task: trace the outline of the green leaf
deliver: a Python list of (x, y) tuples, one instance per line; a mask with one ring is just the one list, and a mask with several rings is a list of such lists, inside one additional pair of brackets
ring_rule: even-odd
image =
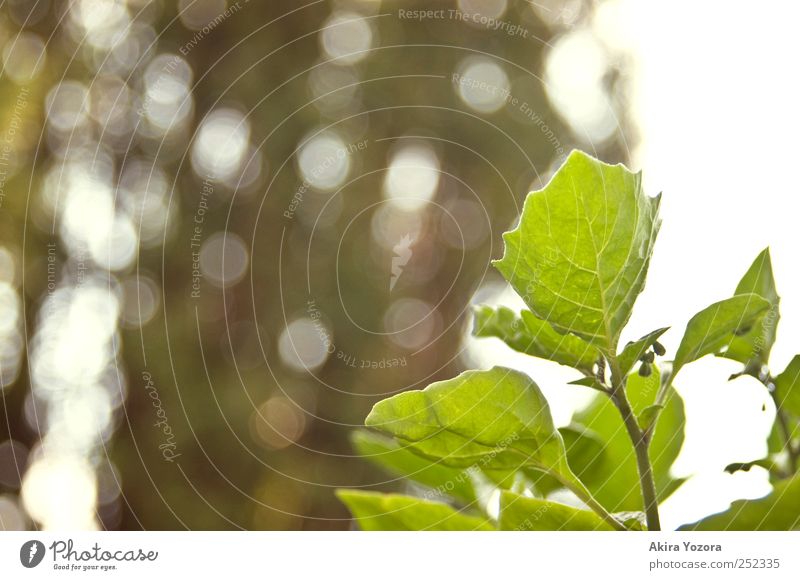
[(437, 497), (450, 496), (471, 504), (476, 499), (469, 473), (463, 470), (454, 469), (432, 461), (401, 447), (394, 439), (364, 430), (358, 430), (352, 434), (351, 439), (354, 447), (361, 456), (378, 465), (393, 475), (408, 478), (429, 488)]
[(602, 390), (604, 387), (598, 382), (597, 378), (593, 377), (581, 377), (581, 378), (571, 381), (566, 384), (570, 385), (585, 386), (593, 388), (597, 390)]
[(653, 345), (670, 327), (665, 327), (653, 331), (636, 341), (628, 343), (618, 357), (618, 362), (622, 376), (627, 375), (632, 369), (636, 363), (645, 352), (650, 349)]
[(663, 408), (663, 405), (650, 405), (643, 410), (637, 417), (639, 427), (643, 430), (649, 429), (653, 422), (657, 419), (659, 414)]
[[(584, 482), (594, 496), (610, 511), (639, 511), (643, 508), (641, 495), (637, 485), (638, 474), (634, 449), (626, 430), (619, 411), (606, 396), (598, 396), (586, 409), (576, 414), (575, 421), (584, 425), (604, 443), (604, 461), (592, 467), (580, 465), (577, 457), (568, 448), (568, 459), (573, 470)], [(651, 441), (650, 454), (658, 497), (663, 502), (684, 480), (672, 478), (669, 471), (679, 453), (684, 439), (685, 418), (683, 402), (674, 391), (666, 400), (664, 407), (658, 415), (658, 422)], [(652, 405), (660, 380), (658, 367), (654, 365), (652, 374), (646, 378), (634, 373), (628, 377), (626, 391), (635, 414), (641, 415), (648, 406)]]
[(494, 309), (485, 305), (475, 308), (475, 320), (473, 334), (479, 337), (498, 337), (514, 350), (540, 358), (549, 360), (587, 372), (591, 372), (593, 366), (599, 357), (599, 351), (575, 335), (557, 333), (551, 325), (537, 318), (530, 311), (523, 311), (519, 317), (511, 310), (505, 307)]
[(784, 371), (774, 379), (775, 387), (775, 398), (781, 408), (795, 415), (800, 416), (800, 355), (796, 355), (790, 362)]
[(527, 497), (504, 491), (500, 498), (500, 530), (535, 531), (539, 530), (554, 531), (592, 531), (613, 530), (609, 525), (593, 512), (550, 501)]
[(673, 367), (672, 375), (673, 379), (684, 365), (709, 354), (723, 354), (735, 338), (740, 337), (751, 336), (755, 325), (770, 307), (770, 302), (755, 294), (742, 294), (715, 303), (696, 314), (689, 322), (677, 352)]
[(768, 471), (773, 472), (777, 470), (778, 468), (773, 460), (769, 458), (764, 458), (744, 463), (731, 463), (725, 467), (724, 471), (731, 474), (741, 471), (748, 472), (754, 467), (760, 467)]
[[(558, 429), (564, 442), (570, 468), (575, 473), (581, 473), (581, 480), (585, 483), (600, 483), (605, 476), (605, 469), (602, 468), (607, 460), (604, 443), (596, 433), (577, 423), (573, 423)], [(556, 490), (564, 487), (563, 483), (545, 473), (526, 471), (527, 477), (533, 482), (535, 490), (542, 495), (546, 495)]]
[(571, 423), (570, 425), (560, 428), (559, 431), (562, 436), (567, 453), (568, 461), (574, 473), (579, 471), (584, 474), (582, 480), (585, 482), (599, 479), (596, 474), (602, 472), (602, 466), (607, 460), (604, 442), (597, 433), (577, 423)]
[(769, 312), (760, 320), (754, 323), (752, 332), (748, 333), (744, 336), (734, 336), (730, 343), (728, 348), (721, 356), (738, 361), (752, 368), (759, 369), (768, 362), (769, 355), (775, 340), (777, 325), (780, 317), (779, 312), (780, 299), (776, 290), (769, 248), (767, 248), (759, 254), (737, 286), (735, 295), (754, 293), (767, 300), (770, 304)]
[(457, 469), (445, 466), (440, 461), (432, 461), (399, 445), (394, 439), (366, 430), (354, 431), (351, 439), (356, 450), (366, 459), (378, 465), (390, 473), (415, 481), (429, 489), (420, 494), (423, 498), (438, 501), (446, 501), (449, 497), (469, 505), (484, 499), (476, 492), (480, 489), (484, 496), (498, 489), (508, 489), (526, 482), (523, 472), (497, 470), (483, 471), (474, 466), (468, 469)]
[(337, 490), (336, 495), (350, 510), (362, 530), (368, 531), (487, 531), (495, 529), (488, 520), (460, 513), (448, 505), (403, 495), (347, 490)]
[[(800, 417), (788, 413), (784, 413), (784, 418), (786, 425), (785, 431), (782, 423), (777, 416), (774, 421), (770, 432), (767, 441), (768, 450), (770, 454), (781, 454), (786, 448), (786, 430), (789, 433), (789, 437), (795, 446), (800, 440)], [(777, 460), (781, 464), (785, 464), (785, 458), (780, 456), (776, 458), (775, 455), (771, 455), (770, 457)]]
[(784, 437), (780, 423), (777, 416), (776, 416), (767, 439), (768, 452), (771, 454), (781, 452), (784, 448), (785, 443), (784, 441)]
[(453, 467), (477, 466), (486, 469), (516, 470), (524, 466), (571, 475), (567, 465), (563, 441), (554, 426), (547, 402), (536, 384), (525, 374), (507, 368), (495, 367), (487, 371), (467, 371), (452, 379), (434, 383), (425, 389), (401, 393), (376, 404), (366, 419), (366, 424), (396, 437), (410, 450)]
[(641, 511), (626, 511), (622, 512), (617, 512), (613, 514), (615, 518), (622, 522), (625, 526), (627, 528), (634, 531), (647, 531), (646, 522), (646, 514)]
[(710, 516), (692, 524), (683, 525), (679, 530), (736, 530), (743, 531), (766, 530), (800, 530), (800, 474), (790, 479), (776, 483), (771, 493), (765, 497), (754, 500), (740, 500), (733, 502), (730, 508), (724, 512)]
[(576, 334), (610, 355), (615, 353), (620, 333), (630, 317), (634, 301), (643, 289), (654, 242), (659, 228), (658, 210), (661, 197), (649, 198), (642, 191), (640, 173), (634, 174), (622, 165), (607, 165), (579, 151), (573, 151), (545, 188), (527, 195), (518, 227), (504, 235), (505, 249), (503, 258), (494, 264), (539, 319), (547, 321), (559, 332)]
[(626, 390), (634, 414), (638, 417), (646, 413), (648, 408), (655, 406), (654, 403), (661, 381), (661, 370), (657, 365), (653, 364), (651, 366), (652, 373), (647, 376), (642, 376), (637, 373), (632, 374), (626, 378)]

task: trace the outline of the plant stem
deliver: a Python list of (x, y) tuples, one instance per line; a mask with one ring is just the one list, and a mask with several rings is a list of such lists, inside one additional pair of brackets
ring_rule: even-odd
[(784, 446), (787, 452), (789, 463), (789, 473), (796, 473), (800, 457), (800, 448), (795, 448), (792, 439), (792, 432), (785, 413), (781, 407), (774, 386), (775, 382), (768, 370), (758, 378), (766, 388), (774, 402), (776, 409), (776, 420), (779, 426), (784, 439)]
[(594, 498), (590, 492), (577, 477), (568, 478), (556, 472), (551, 472), (551, 474), (570, 490), (589, 507), (614, 529), (618, 531), (629, 531), (626, 527), (610, 513)]
[(620, 412), (626, 429), (634, 447), (639, 477), (639, 482), (642, 496), (648, 531), (660, 531), (661, 527), (658, 506), (658, 501), (651, 463), (649, 457), (650, 430), (646, 432), (640, 428), (629, 402), (623, 386), (624, 377), (620, 377), (618, 365), (615, 360), (612, 360), (612, 388), (609, 393), (612, 400)]

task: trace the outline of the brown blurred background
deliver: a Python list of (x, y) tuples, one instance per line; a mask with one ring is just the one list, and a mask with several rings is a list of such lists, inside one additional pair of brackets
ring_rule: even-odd
[(499, 280), (487, 263), (500, 254), (501, 233), (512, 223), (528, 190), (540, 187), (570, 148), (581, 146), (608, 161), (626, 161), (626, 60), (592, 35), (593, 2), (470, 0), (431, 3), (365, 0), (300, 2), (93, 0), (10, 0), (0, 7), (0, 131), (0, 529), (345, 529), (349, 516), (332, 494), (336, 486), (394, 490), (401, 486), (353, 454), (348, 438), (376, 401), (388, 394), (452, 376), (471, 363), (464, 349), (474, 295)]

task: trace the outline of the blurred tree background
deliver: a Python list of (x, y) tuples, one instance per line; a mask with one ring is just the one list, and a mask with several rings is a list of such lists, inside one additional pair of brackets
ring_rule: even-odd
[(2, 76), (0, 88), (0, 444), (0, 528), (217, 529), (345, 529), (350, 519), (332, 493), (338, 486), (390, 490), (400, 486), (354, 455), (348, 439), (375, 402), (391, 393), (451, 377), (470, 364), (464, 348), (475, 293), (500, 280), (487, 263), (501, 254), (501, 233), (515, 220), (526, 192), (541, 187), (571, 148), (580, 147), (609, 162), (627, 160), (625, 58), (596, 39), (594, 2), (459, 0), (436, 2), (337, 0), (256, 2), (215, 0), (6, 0), (0, 9)]

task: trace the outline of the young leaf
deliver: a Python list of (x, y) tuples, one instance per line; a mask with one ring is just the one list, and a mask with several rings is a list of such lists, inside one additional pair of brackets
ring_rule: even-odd
[(670, 327), (666, 327), (655, 330), (636, 341), (628, 343), (618, 357), (618, 362), (622, 376), (627, 375), (645, 352), (653, 346), (660, 336), (664, 334)]
[(757, 369), (768, 362), (769, 355), (775, 340), (777, 326), (779, 319), (779, 307), (780, 299), (776, 290), (769, 248), (765, 248), (756, 258), (737, 286), (735, 295), (753, 293), (767, 300), (770, 304), (769, 312), (760, 320), (754, 323), (752, 331), (743, 336), (734, 336), (730, 343), (728, 348), (721, 356), (741, 362), (747, 366)]
[(780, 468), (771, 458), (762, 458), (757, 460), (751, 461), (744, 463), (731, 463), (725, 467), (724, 471), (731, 474), (741, 471), (748, 472), (754, 467), (760, 467), (770, 472), (775, 473), (779, 472)]
[(520, 317), (506, 307), (493, 308), (484, 305), (476, 308), (473, 334), (478, 337), (498, 337), (513, 349), (536, 357), (549, 360), (590, 373), (599, 356), (599, 351), (575, 335), (557, 333), (548, 323), (536, 318), (530, 311), (523, 311)]
[(348, 507), (362, 530), (367, 531), (487, 531), (495, 529), (490, 522), (484, 519), (464, 514), (445, 504), (397, 494), (389, 494), (339, 489), (336, 493), (337, 497)]
[(663, 405), (651, 405), (647, 407), (639, 414), (637, 418), (639, 426), (642, 430), (646, 430), (650, 428), (654, 421), (657, 420), (659, 414), (663, 408)]
[(469, 474), (463, 470), (450, 468), (440, 463), (430, 461), (421, 456), (401, 447), (394, 439), (365, 430), (354, 431), (351, 439), (354, 447), (360, 455), (394, 475), (410, 479), (430, 488), (433, 499), (450, 496), (471, 504), (476, 499)]
[(366, 419), (366, 425), (393, 435), (412, 451), (454, 467), (476, 466), (488, 469), (517, 469), (525, 466), (571, 475), (567, 466), (563, 441), (554, 426), (547, 402), (536, 384), (525, 374), (507, 368), (495, 367), (487, 371), (467, 371), (452, 379), (434, 383), (423, 390), (407, 391), (377, 403)]
[(784, 409), (795, 415), (800, 416), (800, 355), (796, 355), (790, 362), (784, 371), (774, 379), (775, 385), (775, 397), (781, 409)]
[[(568, 446), (568, 458), (574, 472), (581, 478), (598, 501), (612, 512), (642, 510), (642, 497), (637, 487), (631, 483), (638, 480), (635, 452), (618, 410), (606, 396), (598, 396), (586, 409), (576, 414), (575, 421), (585, 426), (604, 443), (605, 455), (604, 461), (590, 468), (581, 466)], [(685, 418), (683, 402), (674, 391), (667, 399), (664, 407), (658, 415), (658, 421), (650, 446), (650, 454), (658, 497), (661, 502), (681, 485), (684, 480), (672, 478), (670, 469), (680, 451), (684, 438)], [(639, 415), (653, 403), (660, 379), (658, 366), (654, 366), (652, 376), (644, 378), (635, 373), (628, 376), (626, 391), (633, 410)]]
[(683, 525), (679, 530), (736, 530), (743, 531), (766, 530), (793, 530), (800, 529), (800, 474), (790, 479), (776, 483), (771, 493), (763, 498), (752, 500), (741, 500), (733, 502), (730, 508), (724, 512), (710, 516), (692, 524)]
[(584, 386), (592, 388), (596, 390), (603, 390), (605, 387), (600, 383), (596, 377), (582, 377), (580, 378), (569, 382), (566, 384), (571, 385)]
[(659, 225), (658, 213), (660, 197), (651, 198), (642, 193), (641, 174), (630, 173), (623, 165), (607, 165), (579, 151), (573, 151), (545, 188), (527, 196), (518, 227), (504, 235), (505, 247), (503, 258), (494, 264), (539, 319), (547, 321), (559, 332), (577, 334), (608, 354), (615, 354), (620, 332), (630, 317), (634, 301), (642, 290)]
[(673, 365), (672, 375), (673, 379), (683, 366), (706, 355), (723, 353), (730, 345), (734, 338), (746, 336), (750, 336), (755, 325), (770, 307), (770, 302), (755, 294), (741, 294), (713, 304), (696, 314), (689, 322), (677, 352)]
[(527, 531), (547, 530), (552, 531), (605, 531), (612, 530), (611, 526), (594, 513), (551, 501), (527, 497), (504, 491), (500, 497), (500, 530)]

